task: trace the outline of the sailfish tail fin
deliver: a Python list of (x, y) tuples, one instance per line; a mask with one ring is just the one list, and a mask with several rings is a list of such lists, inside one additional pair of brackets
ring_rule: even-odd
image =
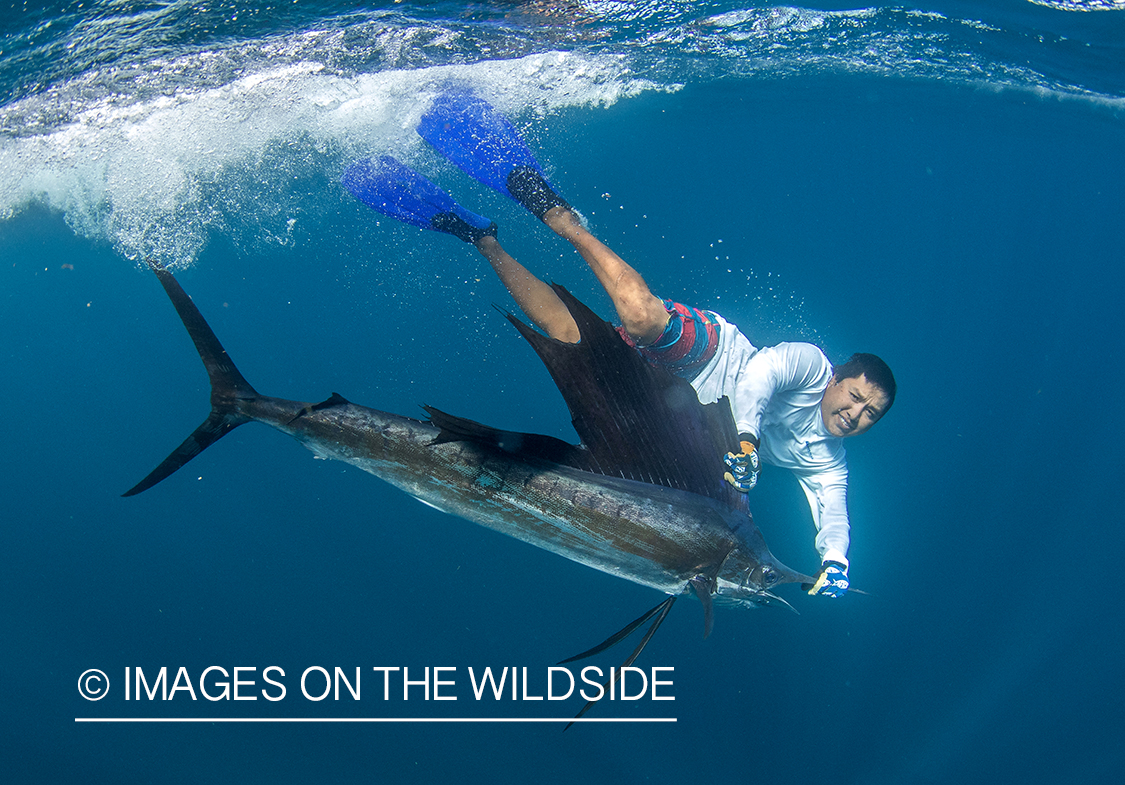
[(205, 421), (155, 469), (139, 483), (122, 495), (126, 497), (138, 494), (157, 484), (172, 474), (209, 446), (238, 426), (252, 419), (240, 411), (240, 403), (258, 398), (258, 394), (237, 369), (214, 333), (190, 298), (168, 270), (151, 261), (149, 265), (163, 286), (194, 343), (208, 373), (211, 385), (211, 412)]

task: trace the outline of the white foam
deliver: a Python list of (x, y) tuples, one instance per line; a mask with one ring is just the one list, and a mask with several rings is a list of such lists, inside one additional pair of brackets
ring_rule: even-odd
[[(9, 136), (0, 140), (0, 220), (37, 201), (62, 212), (71, 226), (82, 235), (108, 240), (129, 259), (154, 258), (172, 266), (189, 265), (214, 230), (223, 231), (248, 220), (244, 213), (253, 207), (255, 219), (275, 224), (269, 231), (280, 237), (292, 231), (296, 200), (322, 199), (320, 194), (293, 194), (288, 184), (302, 175), (329, 172), (333, 181), (351, 158), (386, 150), (407, 157), (420, 143), (413, 129), (435, 93), (451, 81), (471, 87), (507, 114), (548, 113), (563, 107), (605, 105), (661, 86), (632, 77), (622, 56), (550, 52), (516, 59), (342, 76), (311, 60), (258, 69), (217, 86), (193, 90), (190, 74), (203, 55), (191, 55), (192, 63), (164, 62), (152, 65), (148, 74), (178, 74), (176, 83), (165, 78), (155, 95), (149, 79), (138, 78), (138, 96), (104, 95), (87, 100), (90, 77), (75, 80), (45, 95), (30, 98), (2, 110)], [(28, 119), (15, 129), (13, 118)]]
[[(519, 123), (568, 107), (604, 106), (645, 91), (674, 89), (678, 80), (775, 79), (831, 73), (868, 74), (989, 89), (1023, 91), (1045, 100), (1076, 101), (1121, 112), (1125, 101), (1037, 71), (1033, 62), (1066, 61), (1076, 51), (1054, 52), (1055, 43), (1019, 29), (1010, 32), (928, 11), (878, 7), (838, 12), (785, 7), (737, 9), (700, 18), (697, 4), (684, 0), (650, 0), (642, 4), (586, 0), (579, 30), (569, 18), (552, 25), (547, 17), (531, 12), (527, 25), (409, 18), (385, 11), (363, 12), (325, 21), (322, 29), (304, 30), (134, 62), (129, 52), (151, 50), (142, 24), (130, 35), (112, 37), (123, 25), (112, 19), (78, 26), (73, 40), (91, 65), (83, 74), (0, 108), (0, 221), (37, 201), (61, 212), (80, 235), (104, 239), (129, 258), (152, 257), (174, 266), (189, 265), (214, 232), (236, 243), (256, 239), (285, 244), (298, 235), (310, 215), (346, 204), (337, 175), (353, 159), (386, 151), (409, 161), (421, 144), (412, 129), (434, 93), (450, 81), (467, 84)], [(526, 54), (557, 39), (585, 50)], [(1059, 5), (1091, 7), (1117, 3), (1057, 1)], [(1017, 51), (1029, 55), (999, 60), (993, 51)], [(168, 25), (183, 25), (188, 16), (170, 15)], [(46, 61), (61, 51), (47, 47), (38, 56)], [(1105, 60), (1091, 49), (1090, 65)], [(156, 50), (167, 51), (158, 34)]]
[(1125, 0), (1030, 0), (1030, 2), (1059, 10), (1080, 12), (1125, 10)]

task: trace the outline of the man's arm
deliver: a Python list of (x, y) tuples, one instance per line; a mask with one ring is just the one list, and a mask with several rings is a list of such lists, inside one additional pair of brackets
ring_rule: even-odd
[(774, 396), (781, 392), (794, 392), (807, 394), (809, 400), (797, 403), (811, 405), (818, 402), (831, 376), (833, 366), (816, 346), (805, 343), (781, 343), (776, 346), (763, 348), (757, 351), (740, 370), (732, 401), (737, 426), (740, 433), (760, 439), (762, 416)]
[(846, 593), (849, 587), (847, 554), (850, 543), (850, 527), (846, 505), (847, 471), (846, 465), (811, 475), (797, 475), (809, 502), (814, 522), (818, 531), (815, 544), (822, 561), (821, 569), (808, 594), (839, 597)]
[(823, 561), (835, 561), (848, 566), (847, 554), (850, 544), (850, 527), (846, 503), (847, 483), (847, 466), (813, 474), (797, 475), (809, 503), (817, 533), (815, 546)]

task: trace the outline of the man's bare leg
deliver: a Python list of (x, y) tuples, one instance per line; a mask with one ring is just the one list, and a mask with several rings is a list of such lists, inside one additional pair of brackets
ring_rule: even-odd
[(639, 273), (584, 228), (576, 215), (564, 205), (549, 209), (542, 220), (561, 237), (569, 241), (587, 263), (611, 298), (626, 331), (641, 345), (651, 344), (659, 338), (670, 318), (662, 300), (653, 295)]
[(550, 286), (532, 274), (503, 249), (495, 237), (485, 236), (475, 243), (475, 247), (488, 261), (519, 307), (536, 325), (551, 337), (564, 342), (575, 343), (580, 339), (579, 330), (572, 316)]

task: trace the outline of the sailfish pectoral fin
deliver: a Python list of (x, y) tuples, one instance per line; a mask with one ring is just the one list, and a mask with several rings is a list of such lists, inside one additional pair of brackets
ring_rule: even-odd
[(690, 584), (703, 605), (704, 613), (704, 634), (702, 638), (706, 639), (712, 632), (714, 620), (714, 607), (712, 599), (715, 583), (713, 579), (703, 575), (698, 575), (690, 580)]
[[(602, 685), (602, 695), (604, 696), (605, 690), (618, 681), (624, 668), (631, 666), (643, 650), (663, 621), (678, 595), (670, 595), (659, 605), (634, 622), (599, 646), (589, 652), (571, 658), (562, 662), (569, 662), (609, 648), (638, 627), (655, 614), (659, 614), (634, 651), (616, 671), (612, 678)], [(564, 732), (589, 711), (599, 701), (591, 700), (586, 703), (579, 713), (575, 715), (574, 719), (564, 727)]]

